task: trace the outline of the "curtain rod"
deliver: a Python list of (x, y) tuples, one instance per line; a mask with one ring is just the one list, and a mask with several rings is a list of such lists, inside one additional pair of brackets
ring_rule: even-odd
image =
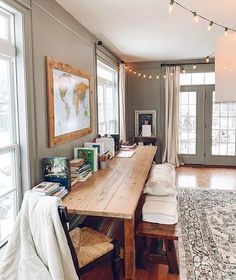
[(107, 47), (103, 45), (102, 41), (98, 41), (98, 43), (95, 43), (95, 47), (102, 52), (98, 47), (99, 46), (101, 46), (102, 47), (114, 57), (121, 63), (123, 64), (126, 63), (122, 60), (108, 48)]
[(216, 63), (214, 62), (209, 62), (207, 63), (203, 62), (200, 62), (196, 63), (184, 63), (168, 64), (161, 64), (161, 67), (172, 66), (185, 66), (200, 65), (212, 65)]

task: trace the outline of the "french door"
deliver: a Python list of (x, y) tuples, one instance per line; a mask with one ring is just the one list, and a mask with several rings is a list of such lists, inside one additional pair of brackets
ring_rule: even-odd
[(179, 113), (179, 152), (182, 159), (186, 164), (224, 165), (236, 166), (236, 103), (215, 103), (214, 101), (215, 97), (214, 86), (210, 85), (201, 85), (197, 86), (181, 86)]

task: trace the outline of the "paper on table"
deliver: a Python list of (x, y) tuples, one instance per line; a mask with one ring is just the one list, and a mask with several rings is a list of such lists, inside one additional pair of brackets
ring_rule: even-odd
[(120, 151), (116, 156), (116, 157), (125, 158), (130, 158), (134, 155), (135, 151)]

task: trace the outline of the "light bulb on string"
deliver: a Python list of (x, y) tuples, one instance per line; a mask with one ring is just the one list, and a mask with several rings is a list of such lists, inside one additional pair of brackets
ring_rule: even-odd
[(129, 72), (132, 72), (132, 69), (130, 67)]
[(152, 77), (153, 76), (149, 75), (149, 79), (152, 79)]
[(171, 14), (173, 10), (173, 8), (174, 0), (170, 0), (170, 2), (168, 10), (169, 14)]
[(135, 71), (133, 73), (135, 76), (137, 72)]
[(184, 67), (183, 66), (182, 73), (185, 74), (186, 72), (186, 71)]
[(193, 66), (194, 71), (195, 70), (196, 70), (197, 67), (195, 63)]
[(162, 77), (165, 79), (168, 77), (165, 75)]
[(170, 75), (173, 76), (174, 74), (172, 71)]
[(199, 20), (198, 16), (196, 12), (191, 13), (193, 14), (194, 20), (196, 24), (197, 22), (198, 24)]
[(209, 33), (212, 29), (213, 23), (213, 21), (210, 21), (209, 25), (208, 26), (207, 30)]
[(140, 78), (141, 74), (141, 73), (139, 73), (138, 75)]
[(160, 78), (158, 74), (156, 77), (156, 79), (159, 79)]
[(208, 55), (206, 58), (206, 63), (209, 63), (210, 59)]
[(144, 73), (143, 78), (146, 78), (146, 75)]
[(225, 30), (224, 35), (227, 36), (228, 34), (228, 27), (225, 27)]

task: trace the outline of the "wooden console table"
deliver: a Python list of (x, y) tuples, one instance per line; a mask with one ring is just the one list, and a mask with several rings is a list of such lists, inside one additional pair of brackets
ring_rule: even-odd
[(104, 170), (100, 170), (85, 182), (76, 184), (72, 187), (72, 191), (68, 195), (63, 201), (63, 202), (68, 209), (69, 213), (82, 215), (120, 218), (124, 220), (124, 239), (125, 243), (124, 247), (125, 265), (125, 279), (134, 279), (136, 266), (135, 263), (135, 211), (142, 193), (144, 185), (150, 169), (157, 147), (153, 146), (140, 146), (135, 149), (135, 155), (131, 158), (113, 158), (111, 161), (110, 167)]

